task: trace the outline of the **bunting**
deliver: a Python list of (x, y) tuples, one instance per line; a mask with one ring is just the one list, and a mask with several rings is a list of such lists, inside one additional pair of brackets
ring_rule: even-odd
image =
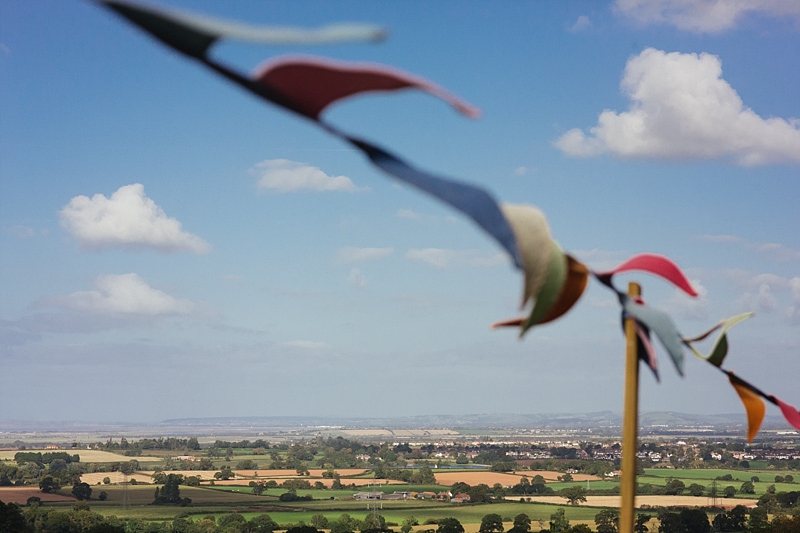
[[(728, 346), (727, 334), (729, 329), (754, 315), (752, 311), (729, 318), (724, 319), (707, 331), (693, 338), (683, 339), (683, 343), (690, 348), (697, 358), (707, 362), (717, 368), (728, 376), (729, 381), (734, 388), (746, 411), (748, 422), (748, 441), (753, 441), (760, 427), (764, 417), (766, 408), (762, 398), (778, 406), (787, 422), (795, 428), (800, 429), (800, 414), (796, 408), (783, 402), (775, 397), (764, 393), (759, 389), (730, 371), (722, 368), (722, 364), (728, 352)], [(706, 339), (716, 330), (721, 330), (708, 355), (706, 357), (694, 347), (693, 343)]]
[[(650, 333), (659, 339), (680, 375), (684, 373), (684, 347), (725, 373), (746, 408), (748, 422), (748, 440), (754, 439), (763, 420), (766, 400), (778, 406), (788, 423), (800, 431), (800, 412), (793, 406), (763, 392), (722, 366), (728, 351), (727, 331), (753, 314), (748, 313), (724, 320), (708, 331), (691, 339), (683, 338), (669, 315), (645, 304), (641, 298), (632, 298), (614, 286), (613, 278), (616, 274), (633, 271), (645, 272), (660, 277), (690, 296), (696, 297), (697, 293), (679, 267), (668, 258), (655, 254), (637, 254), (610, 271), (595, 272), (563, 250), (552, 237), (546, 219), (540, 210), (528, 205), (500, 204), (484, 189), (419, 169), (371, 142), (346, 134), (324, 120), (322, 114), (333, 104), (363, 93), (412, 89), (424, 91), (444, 101), (461, 114), (471, 118), (481, 116), (478, 109), (428, 80), (381, 65), (348, 63), (310, 56), (284, 57), (271, 60), (251, 75), (242, 74), (210, 57), (208, 52), (216, 42), (227, 38), (274, 44), (321, 44), (358, 41), (378, 41), (386, 37), (384, 29), (370, 25), (337, 25), (314, 29), (252, 26), (142, 5), (125, 0), (96, 0), (172, 49), (195, 60), (244, 89), (271, 103), (308, 120), (362, 152), (374, 165), (395, 179), (418, 189), (453, 207), (470, 218), (508, 253), (515, 267), (523, 272), (522, 308), (531, 306), (526, 316), (494, 323), (492, 327), (519, 327), (521, 337), (532, 327), (552, 321), (567, 313), (577, 302), (585, 290), (590, 274), (615, 293), (622, 308), (622, 319), (635, 318), (638, 355), (659, 379), (657, 358)], [(718, 330), (722, 331), (706, 357), (692, 345)]]

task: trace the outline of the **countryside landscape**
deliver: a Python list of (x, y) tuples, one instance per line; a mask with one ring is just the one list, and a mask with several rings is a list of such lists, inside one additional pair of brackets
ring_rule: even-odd
[[(609, 422), (610, 414), (555, 418), (538, 426), (480, 427), (462, 417), (461, 426), (408, 428), (401, 425), (346, 426), (335, 420), (325, 425), (306, 425), (320, 420), (283, 420), (284, 427), (258, 427), (264, 420), (248, 419), (171, 421), (160, 427), (129, 427), (117, 434), (105, 433), (102, 426), (51, 425), (23, 432), (19, 423), (7, 424), (0, 436), (0, 494), (6, 531), (183, 532), (241, 532), (348, 533), (380, 531), (458, 533), (541, 532), (616, 532), (618, 527), (620, 441), (609, 426), (587, 427), (591, 420)], [(737, 531), (797, 532), (800, 520), (800, 434), (768, 425), (756, 441), (748, 444), (737, 434), (741, 427), (712, 420), (686, 419), (679, 435), (657, 423), (667, 416), (674, 422), (680, 415), (645, 415), (638, 455), (637, 532)]]
[(800, 416), (797, 380), (800, 345), (800, 117), (800, 0), (618, 0), (557, 2), (253, 0), (2, 0), (0, 18), (0, 533), (800, 533)]

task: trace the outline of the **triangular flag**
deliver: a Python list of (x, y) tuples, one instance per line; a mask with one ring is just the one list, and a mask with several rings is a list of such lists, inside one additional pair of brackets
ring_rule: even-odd
[(374, 25), (356, 24), (337, 24), (314, 29), (290, 27), (277, 27), (255, 26), (144, 5), (121, 0), (100, 0), (100, 2), (171, 47), (192, 57), (199, 58), (204, 57), (211, 45), (219, 39), (231, 39), (277, 45), (298, 44), (306, 45), (325, 44), (359, 41), (378, 41), (386, 38), (386, 31)]
[(578, 261), (570, 255), (566, 254), (567, 264), (567, 278), (558, 299), (547, 314), (537, 323), (542, 324), (555, 320), (560, 317), (571, 309), (584, 292), (588, 283), (589, 271), (586, 265)]
[(790, 425), (799, 430), (800, 430), (800, 413), (797, 408), (784, 402), (779, 399), (772, 396), (771, 399), (774, 399), (776, 404), (778, 405), (781, 410), (784, 417)]
[[(654, 374), (656, 381), (660, 382), (660, 378), (658, 370), (658, 363), (655, 350), (650, 339), (649, 331), (644, 326), (638, 322), (635, 322), (637, 337), (637, 354), (639, 359), (645, 362)], [(625, 317), (623, 313), (623, 325), (624, 323)]]
[(732, 373), (728, 373), (730, 383), (734, 388), (739, 396), (746, 410), (748, 421), (748, 442), (752, 442), (758, 432), (763, 420), (766, 410), (763, 400), (754, 392), (750, 388), (747, 383), (733, 375)]
[[(754, 312), (749, 312), (723, 320), (717, 325), (706, 332), (698, 336), (691, 339), (684, 339), (684, 344), (686, 344), (698, 358), (705, 360), (717, 367), (721, 366), (727, 354), (728, 350), (727, 332), (730, 328), (744, 320), (754, 316)], [(711, 333), (719, 328), (723, 328), (708, 356), (704, 356), (694, 347), (692, 343), (702, 340), (708, 337)]]
[(624, 293), (617, 291), (619, 297), (625, 311), (634, 317), (656, 335), (670, 356), (678, 373), (682, 376), (684, 375), (683, 368), (684, 360), (682, 339), (674, 323), (668, 314), (660, 310), (636, 302)]
[(618, 273), (630, 271), (644, 271), (658, 276), (668, 281), (688, 294), (696, 297), (698, 294), (685, 275), (675, 263), (667, 257), (657, 254), (643, 253), (632, 257), (610, 271), (599, 273), (596, 276), (612, 276)]
[(324, 108), (337, 101), (363, 92), (392, 91), (408, 88), (420, 89), (444, 100), (464, 115), (474, 118), (480, 117), (480, 110), (472, 106), (446, 90), (424, 79), (382, 65), (351, 63), (321, 58), (307, 57), (288, 57), (271, 61), (261, 68), (254, 77), (253, 81), (267, 86), (287, 99), (297, 103), (292, 110), (317, 121)]

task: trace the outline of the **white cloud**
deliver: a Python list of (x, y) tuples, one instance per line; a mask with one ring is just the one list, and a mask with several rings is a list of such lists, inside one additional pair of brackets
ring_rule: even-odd
[(509, 259), (505, 254), (499, 253), (486, 254), (475, 250), (457, 250), (434, 248), (428, 248), (424, 249), (410, 249), (406, 255), (407, 260), (422, 262), (440, 269), (451, 267), (467, 266), (472, 267), (489, 267), (508, 263)]
[(187, 300), (179, 300), (159, 290), (152, 288), (140, 277), (134, 273), (119, 275), (102, 275), (95, 279), (95, 290), (77, 292), (50, 299), (50, 303), (56, 306), (93, 314), (132, 315), (149, 316), (187, 314), (193, 310), (193, 304)]
[(778, 243), (766, 243), (757, 246), (758, 251), (762, 253), (770, 256), (775, 260), (783, 262), (791, 260), (796, 260), (800, 259), (800, 251), (792, 249)]
[[(726, 277), (745, 290), (738, 302), (743, 308), (770, 313), (775, 312), (784, 315), (796, 323), (800, 317), (800, 277), (789, 278), (772, 274), (754, 274), (745, 270), (734, 269), (725, 272)], [(792, 301), (787, 306), (787, 299)]]
[(790, 320), (800, 323), (800, 277), (794, 277), (789, 281), (789, 285), (792, 295), (792, 304), (789, 309), (788, 313)]
[(627, 62), (621, 86), (632, 101), (629, 110), (621, 113), (606, 109), (599, 115), (598, 125), (591, 128), (588, 135), (578, 128), (568, 131), (555, 142), (556, 147), (572, 157), (590, 157), (606, 152), (620, 158), (651, 158), (685, 160), (713, 159), (729, 157), (746, 166), (776, 163), (800, 163), (800, 121), (794, 119), (762, 118), (745, 106), (736, 91), (723, 79), (720, 59), (715, 55), (671, 53), (649, 48)]
[(691, 279), (691, 285), (699, 295), (696, 297), (691, 297), (679, 289), (675, 289), (666, 302), (665, 309), (672, 314), (678, 315), (686, 319), (704, 320), (708, 318), (709, 311), (708, 290), (699, 279)]
[(592, 27), (592, 23), (590, 19), (586, 15), (582, 15), (577, 18), (576, 22), (568, 30), (572, 33), (577, 33), (584, 30), (588, 29)]
[(362, 190), (353, 183), (351, 179), (345, 176), (330, 176), (318, 168), (306, 164), (283, 159), (263, 160), (252, 168), (252, 172), (260, 176), (257, 184), (259, 188), (272, 190), (281, 193), (301, 191), (344, 191), (351, 192)]
[(20, 225), (16, 225), (5, 229), (6, 233), (15, 237), (19, 239), (27, 239), (32, 238), (35, 234), (35, 230), (28, 226)]
[(527, 174), (529, 170), (528, 169), (527, 167), (523, 166), (519, 166), (514, 170), (514, 174), (518, 176), (522, 176)]
[(359, 288), (363, 288), (367, 286), (367, 283), (364, 275), (359, 269), (353, 268), (350, 272), (348, 279), (348, 283), (354, 286)]
[(78, 241), (80, 246), (86, 249), (103, 249), (117, 246), (124, 247), (141, 248), (150, 247), (165, 252), (189, 251), (202, 254), (209, 251), (210, 245), (198, 236), (182, 231), (180, 222), (167, 216), (161, 207), (145, 195), (143, 184), (138, 183), (121, 187), (108, 198), (101, 194), (97, 194), (90, 198), (86, 196), (75, 196), (60, 212), (61, 225)]
[(800, 3), (792, 0), (616, 0), (615, 7), (617, 12), (639, 24), (669, 24), (681, 29), (701, 33), (716, 33), (735, 27), (737, 21), (749, 12), (781, 17), (789, 16), (800, 17)]
[(383, 248), (371, 247), (362, 248), (354, 247), (345, 247), (338, 250), (337, 255), (337, 261), (341, 263), (352, 263), (372, 261), (378, 260), (387, 257), (393, 253), (394, 249), (390, 247)]

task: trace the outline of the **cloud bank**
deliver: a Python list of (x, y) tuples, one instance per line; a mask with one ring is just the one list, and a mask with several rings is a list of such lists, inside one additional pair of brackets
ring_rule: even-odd
[(49, 303), (56, 306), (86, 313), (97, 314), (152, 316), (188, 314), (193, 310), (193, 304), (187, 300), (179, 300), (159, 290), (150, 287), (141, 277), (134, 273), (118, 275), (102, 275), (97, 277), (95, 281), (95, 289), (90, 291), (82, 291), (52, 298)]
[(733, 28), (742, 17), (750, 13), (764, 14), (776, 17), (791, 17), (800, 18), (800, 3), (790, 0), (616, 0), (614, 7), (617, 12), (641, 25), (660, 24), (668, 24), (684, 30), (700, 33), (718, 33)]
[(620, 113), (606, 109), (599, 115), (598, 124), (589, 130), (589, 135), (576, 128), (567, 132), (555, 142), (555, 146), (570, 156), (581, 157), (595, 156), (606, 152), (623, 159), (648, 158), (683, 160), (713, 159), (730, 157), (740, 165), (749, 166), (777, 163), (800, 164), (800, 121), (796, 119), (762, 118), (745, 106), (736, 91), (723, 79), (720, 58), (711, 54), (671, 53), (649, 48), (627, 62), (621, 86), (632, 102), (628, 111)]
[(199, 237), (183, 231), (180, 222), (167, 216), (161, 207), (145, 195), (143, 184), (138, 183), (121, 187), (108, 198), (99, 193), (90, 198), (82, 195), (74, 197), (59, 213), (61, 224), (79, 244), (84, 249), (97, 250), (115, 247), (138, 248), (153, 248), (163, 252), (173, 252), (188, 251), (200, 254), (208, 253), (210, 245)]
[(260, 176), (256, 187), (283, 193), (302, 191), (314, 191), (318, 192), (337, 191), (355, 192), (361, 189), (354, 184), (351, 179), (345, 176), (330, 176), (318, 168), (306, 164), (283, 159), (263, 160), (252, 168), (252, 172)]

